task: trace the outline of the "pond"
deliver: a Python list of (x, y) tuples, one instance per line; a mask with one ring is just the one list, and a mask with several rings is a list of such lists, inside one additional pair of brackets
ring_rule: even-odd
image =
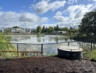
[[(44, 43), (42, 44), (49, 43), (57, 43), (62, 42), (73, 41), (71, 40), (66, 36), (62, 35), (11, 35), (11, 42), (14, 43), (27, 43), (36, 44), (40, 44)], [(7, 36), (8, 36), (8, 35), (7, 34)], [(10, 35), (9, 34), (9, 36), (10, 36)]]
[[(60, 35), (6, 35), (6, 37), (11, 36), (11, 38), (10, 42), (14, 44), (13, 45), (17, 48), (17, 44), (15, 43), (20, 43), (18, 45), (18, 49), (21, 50), (26, 50), (30, 51), (33, 50), (40, 51), (41, 49), (41, 44), (43, 44), (43, 47), (44, 55), (57, 55), (57, 48), (60, 46), (68, 46), (68, 41), (69, 43), (70, 41), (69, 46), (74, 46), (83, 48), (85, 51), (88, 50), (90, 50), (91, 46), (91, 44), (86, 42), (79, 42), (68, 38), (68, 36)], [(95, 48), (95, 44), (93, 44), (93, 48)]]

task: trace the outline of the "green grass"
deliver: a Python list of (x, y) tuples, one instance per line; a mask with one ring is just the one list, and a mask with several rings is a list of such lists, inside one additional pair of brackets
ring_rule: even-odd
[[(0, 51), (16, 51), (16, 48), (8, 41), (10, 40), (7, 40), (4, 36), (4, 34), (0, 33)], [(15, 53), (4, 53), (0, 52), (0, 57), (9, 57), (17, 54)]]
[(6, 39), (2, 33), (0, 33), (0, 50), (15, 50), (15, 47), (11, 44), (9, 40)]
[(84, 58), (86, 58), (90, 60), (91, 59), (95, 59), (96, 61), (96, 50), (91, 50), (93, 51), (85, 52), (84, 53)]

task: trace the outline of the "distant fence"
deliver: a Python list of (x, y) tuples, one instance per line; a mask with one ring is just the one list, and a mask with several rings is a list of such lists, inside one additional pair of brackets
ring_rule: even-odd
[[(15, 57), (24, 56), (37, 56), (52, 55), (57, 55), (57, 48), (60, 46), (77, 46), (83, 48), (85, 50), (92, 50), (92, 48), (96, 48), (96, 46), (94, 47), (95, 44), (91, 43), (76, 42), (62, 42), (60, 43), (52, 43), (38, 44), (24, 43), (0, 43), (0, 56), (1, 56), (5, 57), (9, 55), (10, 56), (14, 56), (12, 57), (17, 56)], [(16, 48), (14, 49), (12, 51), (12, 48)], [(8, 49), (10, 50), (7, 50)]]

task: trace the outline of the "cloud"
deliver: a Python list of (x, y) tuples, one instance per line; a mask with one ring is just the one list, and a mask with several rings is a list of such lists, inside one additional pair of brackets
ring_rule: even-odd
[(63, 12), (58, 11), (53, 18), (55, 20), (58, 22), (61, 22), (69, 20), (68, 19), (68, 17), (67, 16), (63, 16)]
[(24, 22), (38, 22), (39, 18), (37, 15), (33, 14), (28, 12), (29, 13), (25, 13), (21, 14), (21, 17), (20, 15), (19, 21)]
[(19, 13), (8, 11), (10, 12), (0, 12), (0, 26), (3, 27), (9, 27), (18, 26), (22, 27), (33, 28), (39, 24), (47, 22), (49, 19), (46, 17), (40, 17), (33, 13), (27, 12)]
[(87, 12), (89, 11), (89, 7), (88, 7), (84, 5), (72, 5), (68, 7), (67, 11), (69, 14), (69, 15), (72, 19), (81, 17), (82, 16)]
[(48, 22), (50, 20), (46, 17), (42, 17), (44, 18), (41, 18), (41, 22)]
[(48, 11), (49, 10), (48, 3), (46, 1), (42, 1), (38, 3), (37, 3), (35, 7), (35, 11), (39, 13), (44, 13)]
[(42, 24), (41, 27), (45, 26), (46, 27), (52, 26), (53, 27), (57, 25), (57, 23), (45, 23), (47, 24)]
[(91, 10), (91, 11), (95, 11), (96, 13), (96, 6), (93, 6)]
[(96, 0), (92, 0), (95, 2), (96, 2)]
[[(36, 3), (37, 1), (35, 0), (32, 2), (34, 3), (30, 5), (29, 9), (33, 11), (27, 12), (23, 12), (23, 11), (20, 13), (10, 11), (6, 12), (0, 11), (0, 26), (2, 27), (6, 27), (4, 26), (8, 27), (17, 26), (23, 27), (34, 28), (38, 26), (39, 25), (48, 27), (49, 26), (56, 26), (57, 24), (61, 27), (70, 27), (70, 26), (74, 27), (79, 25), (81, 21), (81, 20), (86, 12), (93, 11), (95, 11), (96, 9), (96, 5), (95, 3), (91, 4), (85, 4), (87, 5), (82, 4), (74, 5), (72, 4), (77, 2), (77, 0), (45, 0), (41, 0)], [(48, 12), (48, 11), (54, 11), (54, 13), (52, 12), (52, 14), (51, 15), (55, 14), (53, 15), (55, 16), (49, 16), (47, 15), (45, 14), (46, 16), (37, 14), (35, 13), (31, 13), (34, 12), (33, 9), (37, 12), (42, 14)], [(63, 9), (64, 5), (65, 7), (66, 1), (68, 1), (69, 4), (71, 4), (71, 5), (67, 5), (64, 9), (65, 10), (61, 10), (62, 7)], [(54, 17), (52, 18), (54, 19), (50, 18), (50, 20), (48, 17)], [(96, 3), (96, 0), (92, 0), (95, 1)], [(58, 12), (55, 13), (55, 11), (56, 11)], [(2, 9), (1, 6), (0, 8)], [(48, 16), (47, 18), (46, 15), (47, 16)], [(43, 16), (45, 17), (42, 17)]]
[(0, 12), (0, 22), (5, 22), (3, 23), (9, 22), (13, 22), (18, 21), (18, 16), (20, 15), (14, 12)]
[(77, 2), (77, 0), (68, 0), (68, 4), (72, 4)]
[(66, 2), (64, 1), (55, 1), (55, 2), (48, 4), (50, 5), (49, 8), (50, 9), (54, 11), (55, 10), (59, 8), (64, 6)]
[(54, 19), (58, 21), (59, 22), (61, 22), (65, 20), (66, 19), (62, 16), (54, 16)]
[(79, 18), (77, 19), (81, 19), (85, 14), (87, 12), (91, 11), (92, 7), (94, 7), (94, 5), (93, 4), (89, 4), (85, 5), (79, 4), (81, 5), (72, 5), (67, 8), (66, 12), (69, 13), (69, 17), (73, 20)]
[[(85, 5), (82, 4), (78, 5), (70, 5), (67, 9), (62, 12), (58, 11), (60, 12), (57, 12), (53, 18), (57, 21), (59, 25), (63, 27), (63, 26), (68, 27), (73, 26), (71, 27), (75, 27), (76, 25), (76, 27), (80, 24), (81, 20), (85, 14), (87, 12), (92, 11), (96, 9), (96, 6), (93, 4), (89, 4)], [(66, 15), (67, 13), (67, 17)]]
[(58, 11), (56, 14), (56, 16), (62, 15), (62, 12)]
[(36, 4), (35, 7), (35, 11), (39, 13), (44, 13), (50, 10), (53, 11), (58, 9), (62, 7), (66, 4), (66, 1), (65, 0), (61, 1), (61, 0), (60, 1), (56, 1), (52, 2), (52, 3), (47, 0), (46, 2), (46, 0), (42, 0), (42, 1)]

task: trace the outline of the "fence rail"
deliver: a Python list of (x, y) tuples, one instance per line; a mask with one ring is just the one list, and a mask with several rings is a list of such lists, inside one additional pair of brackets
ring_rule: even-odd
[[(75, 42), (67, 42), (53, 43), (37, 44), (25, 43), (4, 43), (0, 42), (0, 46), (4, 45), (3, 46), (5, 47), (1, 48), (3, 47), (0, 47), (0, 56), (1, 56), (5, 55), (3, 56), (8, 55), (11, 53), (12, 53), (11, 56), (13, 55), (18, 56), (22, 56), (24, 55), (31, 56), (35, 55), (40, 56), (38, 55), (43, 56), (47, 54), (51, 54), (49, 55), (53, 54), (57, 54), (57, 50), (58, 46), (63, 46), (61, 45), (66, 46), (71, 46), (77, 43)], [(9, 44), (13, 47), (15, 47), (15, 50), (8, 50), (4, 48), (10, 48)], [(92, 50), (93, 46), (92, 48), (93, 44), (92, 42), (90, 43), (88, 43), (90, 50)], [(85, 47), (82, 47), (82, 45), (85, 46), (83, 43), (81, 46), (82, 41), (81, 44), (79, 41), (78, 44), (80, 45), (77, 45), (83, 48)]]

